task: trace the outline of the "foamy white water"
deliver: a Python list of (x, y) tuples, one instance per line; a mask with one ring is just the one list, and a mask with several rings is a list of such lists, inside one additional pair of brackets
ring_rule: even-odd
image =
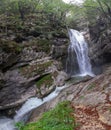
[(53, 92), (46, 97), (42, 100), (35, 97), (33, 98), (28, 99), (26, 102), (17, 113), (14, 118), (15, 121), (17, 122), (22, 120), (23, 121), (27, 120), (27, 117), (29, 113), (30, 115), (29, 111), (30, 113), (32, 109), (33, 111), (33, 109), (38, 107), (44, 103), (51, 100), (52, 99), (58, 95), (61, 89), (62, 91), (62, 89), (66, 87), (64, 86), (62, 87), (57, 87), (54, 92)]
[(31, 112), (33, 109), (38, 107), (44, 103), (49, 101), (58, 95), (62, 89), (63, 89), (67, 86), (62, 86), (64, 87), (56, 87), (55, 91), (50, 94), (42, 100), (36, 97), (31, 98), (26, 101), (20, 109), (19, 109), (14, 117), (14, 119), (4, 118), (6, 117), (0, 118), (0, 130), (16, 130), (15, 124), (17, 123), (15, 122), (23, 121), (23, 122), (27, 121), (27, 120), (29, 117), (31, 113)]
[(15, 124), (14, 120), (8, 118), (2, 117), (0, 120), (0, 130), (15, 130)]
[(61, 90), (65, 88), (67, 86), (62, 86), (64, 87), (56, 87), (55, 91), (50, 94), (42, 100), (36, 97), (28, 99), (23, 105), (17, 112), (15, 116), (14, 115), (14, 119), (11, 119), (3, 117), (0, 118), (0, 130), (16, 130), (15, 126), (16, 122), (23, 121), (23, 122), (27, 121), (28, 117), (30, 116), (31, 112), (33, 109), (38, 107), (44, 103), (49, 101), (54, 98), (59, 94)]
[[(93, 74), (91, 66), (89, 57), (88, 56), (88, 47), (83, 35), (79, 32), (76, 30), (70, 29), (69, 32), (70, 44), (68, 48), (68, 53), (71, 53), (72, 61), (72, 63), (73, 61), (74, 63), (73, 58), (75, 55), (76, 52), (77, 60), (78, 64), (80, 73), (79, 75), (83, 76), (87, 75), (94, 76), (94, 74)], [(74, 65), (73, 67), (73, 63), (71, 67), (71, 71), (73, 71)], [(71, 60), (70, 61), (71, 63)]]

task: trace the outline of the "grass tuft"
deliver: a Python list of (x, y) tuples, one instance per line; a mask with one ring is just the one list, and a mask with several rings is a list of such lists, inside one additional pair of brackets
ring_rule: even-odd
[(76, 128), (75, 121), (75, 120), (72, 114), (73, 112), (73, 107), (72, 109), (71, 105), (69, 101), (64, 101), (60, 103), (55, 107), (55, 108), (49, 111), (44, 113), (39, 121), (37, 122), (27, 124), (24, 126), (19, 129), (21, 130), (74, 130), (75, 126)]

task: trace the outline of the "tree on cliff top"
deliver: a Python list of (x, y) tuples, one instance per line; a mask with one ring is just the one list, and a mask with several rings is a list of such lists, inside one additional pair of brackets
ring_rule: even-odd
[(95, 21), (97, 18), (102, 16), (103, 17), (110, 22), (111, 22), (111, 1), (109, 0), (85, 0), (84, 4), (85, 10), (86, 8), (86, 13), (89, 21), (92, 23), (94, 23), (91, 21)]
[[(65, 3), (61, 0), (1, 0), (0, 3), (0, 14), (5, 14), (7, 16), (13, 16), (13, 17), (21, 19), (23, 21), (25, 21), (26, 17), (31, 14), (40, 15), (43, 17), (46, 17), (50, 24), (55, 26), (60, 24), (64, 26), (65, 24), (70, 22), (71, 20), (74, 21), (77, 17), (77, 15), (75, 14), (79, 8), (77, 5), (67, 4)], [(70, 14), (72, 15), (67, 15)], [(66, 22), (67, 21), (69, 22)]]

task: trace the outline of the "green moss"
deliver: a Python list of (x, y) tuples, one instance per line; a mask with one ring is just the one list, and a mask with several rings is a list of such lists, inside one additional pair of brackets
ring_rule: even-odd
[(18, 130), (23, 130), (24, 124), (23, 122), (17, 122), (15, 125), (17, 129), (18, 127)]
[(51, 61), (46, 61), (48, 62), (37, 64), (32, 65), (28, 66), (30, 65), (20, 68), (19, 69), (22, 74), (23, 75), (28, 78), (32, 77), (38, 74), (42, 74), (47, 68), (48, 70), (48, 67), (52, 65), (53, 62)]
[(0, 48), (7, 53), (16, 53), (17, 54), (21, 52), (23, 48), (22, 46), (13, 41), (0, 41)]
[(42, 51), (48, 53), (50, 52), (51, 44), (49, 40), (45, 39), (39, 39), (37, 43), (37, 46), (38, 50), (36, 51)]
[(76, 127), (75, 120), (73, 116), (72, 117), (73, 109), (69, 101), (66, 101), (59, 103), (55, 108), (43, 114), (41, 118), (38, 122), (32, 123), (27, 124), (27, 125), (22, 127), (20, 130), (74, 130)]
[(91, 90), (97, 86), (95, 84), (91, 84), (88, 86), (88, 90)]
[(52, 34), (53, 34), (54, 37), (67, 37), (67, 30), (62, 28), (57, 29), (59, 30), (54, 30)]
[(51, 74), (49, 74), (43, 77), (39, 80), (36, 82), (37, 87), (41, 87), (43, 85), (47, 86), (45, 87), (49, 87), (53, 84), (53, 80)]
[(86, 98), (83, 96), (78, 97), (81, 99), (82, 99)]
[[(39, 52), (45, 52), (46, 54), (50, 53), (51, 45), (51, 41), (47, 39), (46, 38), (45, 34), (44, 33), (41, 37), (40, 39), (40, 37), (37, 39), (32, 40), (31, 42), (26, 45), (29, 46), (36, 46), (36, 51)], [(47, 35), (48, 37), (48, 34)], [(42, 40), (42, 38), (43, 38), (43, 39)]]

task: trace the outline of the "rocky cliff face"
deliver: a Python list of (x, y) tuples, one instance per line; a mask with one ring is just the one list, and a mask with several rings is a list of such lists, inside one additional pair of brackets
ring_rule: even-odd
[(91, 61), (91, 62), (94, 68), (95, 66), (96, 70), (96, 71), (98, 70), (96, 69), (102, 66), (102, 65), (110, 63), (111, 61), (110, 57), (111, 57), (111, 32), (110, 25), (106, 23), (105, 22), (107, 21), (102, 21), (98, 20), (96, 24), (94, 25), (89, 26), (90, 40), (89, 45), (90, 43), (89, 47), (90, 46), (89, 54)]
[(37, 96), (38, 98), (42, 98), (46, 96), (54, 90), (56, 86), (61, 86), (66, 82), (64, 81), (68, 78), (66, 73), (64, 72), (63, 71), (63, 64), (64, 62), (62, 57), (67, 54), (67, 46), (68, 42), (66, 34), (63, 32), (52, 32), (55, 34), (49, 33), (46, 36), (46, 31), (37, 35), (36, 31), (40, 32), (34, 28), (34, 30), (32, 33), (30, 28), (29, 31), (21, 30), (21, 33), (18, 37), (18, 34), (12, 32), (11, 35), (3, 36), (1, 37), (0, 46), (0, 113), (6, 112), (5, 113), (10, 116), (14, 114), (17, 108), (19, 108), (28, 98)]

